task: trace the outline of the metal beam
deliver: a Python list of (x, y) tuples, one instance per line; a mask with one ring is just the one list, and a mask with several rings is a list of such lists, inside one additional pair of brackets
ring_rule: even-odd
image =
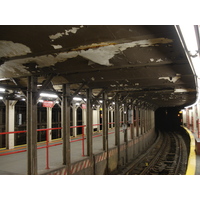
[(78, 94), (82, 88), (86, 85), (86, 83), (82, 83), (79, 88), (75, 91), (73, 95), (74, 95), (74, 96)]
[(28, 81), (27, 100), (27, 157), (28, 155), (27, 164), (27, 174), (30, 175), (36, 175), (37, 173), (37, 99), (36, 95), (37, 91), (37, 78), (32, 76), (30, 77), (28, 77)]

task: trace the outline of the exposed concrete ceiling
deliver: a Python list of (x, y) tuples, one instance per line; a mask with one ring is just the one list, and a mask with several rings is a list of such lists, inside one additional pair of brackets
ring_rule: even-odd
[(72, 93), (78, 89), (83, 95), (85, 88), (92, 87), (95, 96), (103, 89), (112, 97), (118, 92), (122, 100), (126, 97), (136, 101), (146, 102), (159, 107), (185, 106), (193, 103), (196, 98), (196, 89), (194, 76), (188, 62), (178, 37), (174, 26), (141, 26), (121, 25), (117, 26), (99, 25), (61, 26), (58, 25), (54, 26), (0, 26), (0, 86), (7, 86), (19, 87), (25, 91), (27, 84), (27, 76), (38, 76), (39, 84), (51, 76), (55, 90), (60, 91), (62, 83), (70, 83)]

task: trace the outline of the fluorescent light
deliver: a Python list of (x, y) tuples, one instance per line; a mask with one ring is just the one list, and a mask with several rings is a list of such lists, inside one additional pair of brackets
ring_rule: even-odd
[(44, 102), (44, 100), (40, 100), (37, 102)]
[(191, 55), (195, 55), (197, 53), (198, 49), (196, 37), (194, 27), (194, 25), (181, 25), (178, 27), (180, 27), (182, 34), (184, 38), (184, 40), (186, 44), (187, 50), (189, 51)]
[(4, 98), (0, 96), (0, 100), (2, 100)]
[(0, 92), (5, 92), (5, 89), (4, 88), (0, 88)]
[(177, 29), (178, 33), (184, 49), (189, 62), (192, 70), (193, 70), (194, 76), (196, 75), (196, 82), (197, 98), (195, 103), (184, 108), (187, 108), (195, 105), (199, 103), (200, 101), (200, 87), (199, 89), (200, 83), (199, 79), (200, 77), (200, 59), (199, 55), (198, 48), (197, 38), (199, 38), (199, 35), (196, 35), (195, 28), (195, 26), (193, 25), (181, 25), (179, 26), (180, 30)]
[(56, 94), (44, 93), (40, 93), (40, 96), (43, 97), (55, 98), (59, 98), (58, 97)]
[(83, 99), (79, 97), (74, 97), (73, 100), (77, 101), (81, 101)]

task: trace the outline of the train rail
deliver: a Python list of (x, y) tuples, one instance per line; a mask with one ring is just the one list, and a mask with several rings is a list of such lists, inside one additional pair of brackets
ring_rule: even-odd
[(186, 173), (188, 154), (187, 148), (184, 140), (180, 134), (179, 132), (160, 132), (158, 137), (156, 141), (148, 151), (139, 156), (136, 160), (135, 159), (132, 164), (125, 168), (121, 174), (122, 175), (183, 175)]

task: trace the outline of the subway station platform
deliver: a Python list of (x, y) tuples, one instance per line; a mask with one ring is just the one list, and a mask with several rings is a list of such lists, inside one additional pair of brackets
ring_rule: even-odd
[(190, 139), (190, 151), (188, 159), (188, 165), (186, 173), (186, 175), (200, 175), (200, 156), (198, 152), (198, 143), (200, 142), (200, 138), (198, 138), (198, 135), (194, 132), (192, 132), (188, 127), (187, 129), (184, 125), (183, 128), (188, 132)]
[[(62, 150), (63, 146), (62, 143), (62, 139), (56, 139), (49, 142), (49, 149), (46, 148), (46, 142), (40, 142), (36, 145), (38, 146), (37, 153), (37, 164), (38, 168), (37, 170), (39, 175), (47, 174), (58, 174), (53, 172), (56, 170), (64, 167), (62, 157)], [(0, 148), (0, 175), (27, 175), (27, 158), (26, 145), (15, 146), (15, 149), (10, 149)], [(75, 166), (72, 169), (72, 171), (77, 172), (83, 167), (81, 165), (87, 166), (88, 165), (87, 161), (86, 136), (84, 136), (84, 143), (82, 139), (82, 135), (78, 135), (77, 137), (71, 137), (71, 141), (70, 145), (71, 151), (71, 164)], [(187, 171), (186, 175), (200, 175), (200, 155), (197, 154), (196, 149), (196, 140), (199, 140), (196, 135), (187, 129), (186, 129), (190, 135), (191, 140), (190, 153)], [(99, 155), (96, 159), (103, 160), (103, 154), (102, 135), (102, 131), (93, 133), (93, 155)], [(109, 129), (108, 140), (108, 146), (109, 150), (116, 148), (115, 141), (115, 128)], [(124, 132), (122, 128), (120, 128), (120, 145), (125, 144), (124, 137)], [(128, 140), (131, 141), (131, 135), (130, 130), (128, 127), (127, 136)], [(64, 175), (66, 173), (64, 172), (60, 174), (60, 175)], [(81, 162), (82, 160), (82, 164), (75, 164)]]
[[(0, 175), (27, 175), (27, 152), (21, 152), (26, 150), (26, 145), (20, 145), (22, 146), (17, 146), (13, 149), (6, 149), (4, 148), (0, 149)], [(39, 175), (43, 174), (47, 174), (51, 171), (58, 168), (64, 167), (62, 159), (62, 150), (63, 146), (62, 143), (62, 139), (56, 139), (49, 143), (49, 156), (49, 160), (47, 165), (47, 155), (46, 142), (41, 142), (37, 144), (39, 149), (37, 149), (37, 153), (38, 173)], [(83, 146), (82, 137), (81, 135), (75, 138), (71, 136), (71, 162), (72, 164), (87, 158), (86, 139), (84, 141), (84, 149)], [(95, 132), (93, 135), (93, 153), (96, 154), (103, 152), (102, 137), (102, 132)], [(110, 150), (115, 146), (115, 128), (109, 130), (108, 139), (108, 146)], [(120, 129), (120, 144), (124, 144), (124, 133), (122, 129)], [(128, 128), (127, 135), (129, 141), (131, 136), (130, 131)], [(8, 154), (12, 152), (17, 152), (18, 150), (20, 153)], [(9, 155), (4, 155), (7, 154)]]

